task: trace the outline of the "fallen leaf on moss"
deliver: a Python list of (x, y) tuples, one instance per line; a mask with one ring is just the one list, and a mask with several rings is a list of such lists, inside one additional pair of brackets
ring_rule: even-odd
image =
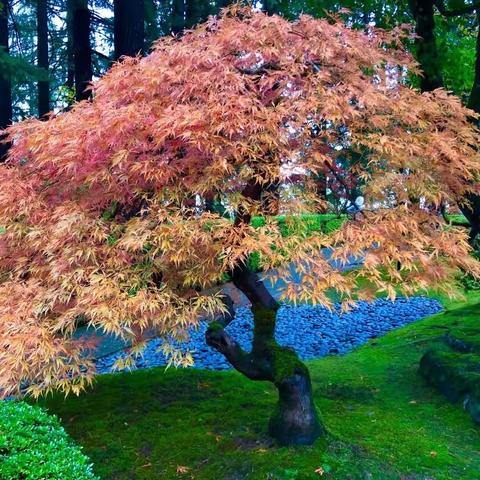
[(188, 473), (191, 469), (190, 467), (182, 466), (177, 466), (176, 472), (179, 473), (183, 474)]

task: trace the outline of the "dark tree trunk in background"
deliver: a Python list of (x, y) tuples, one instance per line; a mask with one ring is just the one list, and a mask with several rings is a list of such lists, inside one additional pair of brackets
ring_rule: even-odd
[[(436, 37), (434, 15), (434, 5), (440, 6), (443, 4), (432, 0), (409, 0), (411, 11), (416, 23), (416, 33), (422, 37), (416, 41), (417, 48), (416, 57), (424, 73), (424, 76), (421, 81), (421, 91), (430, 91), (444, 86), (441, 72), (442, 68), (436, 43)], [(460, 209), (470, 223), (469, 241), (473, 245), (480, 231), (480, 196), (470, 193), (465, 196), (466, 203), (458, 203)], [(480, 112), (480, 26), (477, 41), (477, 52), (475, 70), (475, 78), (469, 101), (468, 106), (477, 112)], [(441, 14), (446, 13), (442, 7)]]
[[(480, 233), (480, 196), (471, 193), (466, 195), (467, 204), (460, 206), (461, 211), (468, 220), (470, 224), (470, 230), (469, 239), (471, 244), (473, 244)], [(474, 81), (467, 106), (477, 113), (480, 113), (480, 24), (478, 24), (476, 51), (475, 72)], [(480, 10), (477, 10), (477, 24), (480, 20)], [(472, 119), (473, 122), (479, 122), (475, 119)]]
[(145, 34), (145, 9), (144, 0), (114, 0), (114, 38), (115, 60), (119, 59), (123, 56), (135, 56), (144, 52)]
[(185, 28), (185, 13), (186, 7), (185, 0), (173, 0), (172, 6), (171, 21), (171, 32), (174, 34), (178, 34), (182, 32)]
[[(0, 129), (4, 129), (11, 124), (13, 115), (12, 110), (12, 90), (10, 77), (7, 72), (0, 72)], [(0, 3), (0, 47), (7, 55), (9, 51), (9, 39), (8, 22), (9, 6), (7, 0), (2, 0)], [(9, 144), (0, 143), (0, 162), (5, 161), (8, 152)]]
[[(183, 30), (192, 28), (198, 24), (206, 20), (210, 13), (210, 6), (208, 2), (196, 0), (173, 0), (172, 6), (171, 23), (171, 31), (175, 34), (179, 34), (183, 32)], [(218, 3), (217, 10), (227, 2), (223, 1)]]
[(480, 8), (477, 12), (477, 22), (478, 26), (476, 48), (476, 53), (475, 70), (474, 81), (470, 95), (468, 103), (468, 107), (475, 111), (475, 112), (480, 113), (480, 22)]
[(90, 91), (85, 91), (91, 82), (93, 73), (92, 68), (92, 54), (90, 42), (91, 13), (88, 7), (88, 0), (70, 0), (71, 4), (72, 36), (72, 45), (74, 61), (75, 95), (77, 101), (88, 99), (91, 95)]
[(467, 202), (467, 204), (459, 205), (460, 210), (470, 223), (469, 241), (472, 245), (474, 243), (477, 237), (480, 232), (480, 196), (470, 193), (465, 195), (465, 199)]
[(66, 85), (69, 89), (73, 90), (75, 85), (75, 65), (73, 43), (73, 0), (68, 0), (67, 5), (66, 21), (67, 25), (67, 76)]
[[(469, 239), (472, 246), (480, 233), (480, 196), (471, 193), (466, 195), (467, 204), (460, 206), (461, 211), (468, 220), (470, 224), (470, 228)], [(480, 22), (480, 10), (477, 10), (477, 22), (478, 26), (476, 48), (476, 56), (474, 81), (467, 106), (477, 113), (480, 113)], [(472, 119), (473, 122), (479, 122), (475, 119)]]
[[(37, 0), (37, 50), (38, 66), (46, 71), (44, 72), (48, 74), (49, 65), (48, 46), (48, 23), (47, 0)], [(38, 82), (38, 114), (40, 118), (46, 115), (50, 110), (50, 103), (49, 82), (43, 80)]]
[(416, 32), (419, 37), (415, 42), (417, 59), (423, 69), (424, 75), (421, 79), (421, 87), (422, 91), (430, 91), (443, 86), (440, 59), (436, 43), (434, 11), (434, 0), (409, 0), (410, 8), (411, 12), (416, 24)]
[(279, 9), (278, 0), (263, 0), (263, 11), (270, 15), (277, 14)]
[(192, 28), (202, 22), (205, 21), (208, 16), (208, 2), (204, 2), (196, 0), (186, 0), (185, 17), (186, 18), (185, 22), (186, 28)]

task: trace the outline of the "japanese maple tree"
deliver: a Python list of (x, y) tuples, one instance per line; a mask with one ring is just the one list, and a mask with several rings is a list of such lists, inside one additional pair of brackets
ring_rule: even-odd
[[(2, 396), (27, 393), (35, 396), (53, 390), (77, 393), (95, 378), (92, 344), (73, 336), (79, 319), (133, 343), (132, 356), (154, 335), (165, 339), (165, 350), (175, 365), (191, 365), (191, 356), (172, 347), (204, 318), (212, 320), (205, 340), (248, 378), (273, 382), (279, 391), (279, 403), (270, 423), (270, 433), (284, 444), (310, 444), (324, 431), (314, 407), (309, 371), (292, 349), (277, 344), (274, 333), (278, 304), (257, 274), (248, 269), (248, 257), (259, 252), (264, 270), (274, 269), (289, 302), (308, 301), (332, 307), (328, 291), (335, 288), (347, 307), (356, 299), (373, 299), (378, 292), (411, 294), (431, 286), (450, 292), (458, 269), (478, 273), (478, 264), (470, 256), (466, 235), (421, 207), (424, 203), (437, 205), (471, 189), (479, 168), (478, 132), (466, 118), (473, 114), (442, 90), (421, 95), (403, 82), (407, 73), (416, 71), (416, 64), (401, 44), (409, 29), (355, 31), (336, 19), (318, 20), (304, 15), (294, 22), (235, 5), (184, 36), (161, 39), (147, 58), (126, 58), (93, 86), (93, 98), (43, 122), (31, 118), (7, 129), (12, 146), (7, 162), (0, 167), (0, 389)], [(334, 168), (340, 154), (362, 186), (366, 209), (334, 233), (306, 235), (295, 215), (318, 209), (317, 177)], [(254, 321), (252, 350), (245, 352), (224, 328), (235, 319), (235, 308), (220, 287), (228, 276), (251, 302)], [(294, 234), (284, 238), (272, 214), (284, 213)], [(361, 268), (345, 272), (337, 266), (352, 256), (364, 258)], [(212, 198), (222, 202), (231, 219), (211, 210)], [(260, 214), (268, 219), (262, 228), (251, 227), (251, 217)], [(334, 263), (323, 254), (326, 247), (333, 250)], [(289, 281), (299, 273), (301, 282)]]

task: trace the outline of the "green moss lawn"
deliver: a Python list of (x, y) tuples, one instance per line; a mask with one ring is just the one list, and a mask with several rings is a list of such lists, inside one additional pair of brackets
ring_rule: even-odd
[(447, 302), (447, 312), (395, 331), (344, 357), (328, 357), (309, 363), (314, 385), (316, 401), (329, 431), (328, 437), (311, 447), (280, 448), (270, 442), (266, 434), (267, 420), (276, 399), (275, 391), (269, 384), (251, 382), (235, 372), (213, 372), (194, 370), (170, 370), (156, 369), (100, 377), (93, 389), (77, 398), (54, 397), (42, 401), (49, 411), (59, 415), (66, 429), (84, 449), (94, 463), (96, 472), (103, 480), (158, 480), (165, 479), (232, 480), (250, 479), (267, 480), (347, 479), (356, 480), (478, 480), (480, 476), (480, 429), (458, 405), (450, 405), (417, 374), (419, 360), (426, 350), (439, 342), (447, 329), (478, 318), (480, 311), (480, 294), (471, 294), (466, 302)]

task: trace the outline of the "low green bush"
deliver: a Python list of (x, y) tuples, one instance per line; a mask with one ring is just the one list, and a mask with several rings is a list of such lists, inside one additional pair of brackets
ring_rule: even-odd
[(0, 480), (97, 480), (88, 458), (81, 452), (81, 448), (75, 445), (63, 428), (56, 417), (48, 414), (42, 409), (22, 402), (6, 401), (0, 401)]

